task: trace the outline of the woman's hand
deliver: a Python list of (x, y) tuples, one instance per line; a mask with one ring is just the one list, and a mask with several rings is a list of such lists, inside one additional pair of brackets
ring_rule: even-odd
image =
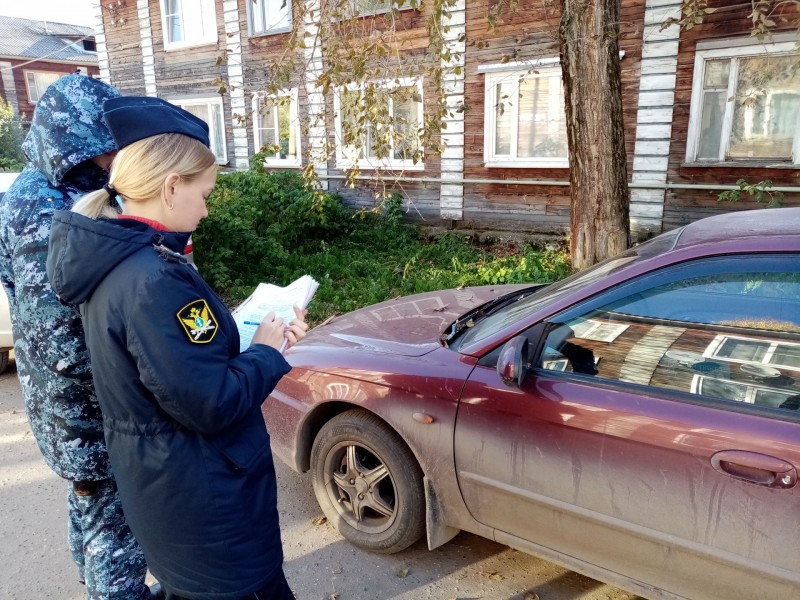
[(278, 317), (277, 318), (273, 312), (269, 312), (264, 318), (254, 333), (251, 344), (262, 344), (270, 346), (280, 351), (284, 342), (284, 331), (286, 328), (282, 319)]
[(287, 344), (286, 348), (291, 347), (305, 337), (308, 327), (304, 320), (307, 313), (307, 311), (295, 306), (293, 308), (296, 316), (285, 329), (284, 334)]

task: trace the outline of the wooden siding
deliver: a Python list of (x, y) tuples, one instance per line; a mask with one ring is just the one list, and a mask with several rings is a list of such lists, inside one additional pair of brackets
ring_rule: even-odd
[[(468, 100), (468, 109), (465, 116), (465, 178), (511, 180), (517, 179), (569, 181), (568, 168), (489, 168), (484, 162), (485, 75), (477, 71), (480, 65), (500, 64), (509, 57), (511, 61), (525, 61), (558, 56), (557, 30), (560, 16), (555, 7), (535, 0), (520, 0), (518, 11), (505, 17), (502, 25), (495, 31), (489, 31), (486, 15), (495, 2), (491, 0), (481, 0), (467, 3), (467, 39), (465, 95)], [(464, 227), (559, 234), (568, 230), (569, 220), (570, 192), (567, 186), (556, 186), (470, 183), (465, 185), (464, 202)], [(621, 64), (626, 143), (628, 170), (632, 171), (645, 0), (623, 1), (620, 32), (620, 49), (624, 54)]]
[[(143, 63), (139, 22), (137, 7), (135, 2), (129, 2), (119, 8), (114, 20), (106, 10), (102, 12), (106, 49), (109, 60), (109, 69), (110, 83), (119, 89), (123, 95), (146, 95), (143, 71)], [(154, 7), (158, 12), (158, 5), (157, 0)]]
[[(748, 16), (752, 11), (751, 2), (742, 0), (735, 0), (717, 8), (717, 12), (706, 16), (704, 23), (681, 33), (676, 84), (674, 113), (668, 171), (668, 182), (675, 183), (735, 185), (738, 179), (745, 178), (750, 184), (769, 179), (777, 186), (800, 186), (800, 171), (792, 168), (761, 168), (745, 165), (738, 167), (727, 166), (685, 165), (695, 57), (698, 42), (723, 39), (750, 38), (752, 24)], [(744, 198), (737, 204), (718, 201), (719, 191), (674, 189), (667, 192), (665, 201), (663, 229), (667, 230), (719, 212), (759, 208), (758, 204), (752, 199)], [(799, 16), (796, 7), (782, 15), (774, 15), (781, 31), (795, 30), (794, 20)], [(783, 205), (788, 206), (800, 206), (800, 194), (786, 194)]]
[[(410, 215), (433, 224), (470, 229), (561, 235), (568, 229), (570, 199), (568, 185), (515, 185), (514, 180), (568, 181), (568, 168), (489, 168), (484, 163), (485, 74), (478, 71), (481, 66), (502, 64), (505, 56), (516, 62), (558, 56), (557, 31), (559, 16), (556, 3), (521, 0), (515, 13), (507, 14), (499, 28), (490, 32), (486, 15), (495, 0), (470, 0), (453, 26), (466, 31), (467, 41), (463, 59), (463, 81), (454, 82), (450, 94), (465, 99), (466, 111), (442, 133), (449, 147), (444, 157), (428, 152), (423, 170), (386, 172), (384, 183), (359, 181), (355, 190), (344, 186), (333, 157), (317, 171), (331, 176), (330, 188), (339, 191), (352, 206), (372, 208), (383, 185), (405, 196)], [(217, 42), (168, 52), (164, 48), (159, 0), (139, 0), (120, 7), (113, 22), (105, 10), (102, 15), (111, 82), (126, 94), (154, 93), (167, 99), (216, 98), (220, 81), (238, 80), (240, 61), (242, 85), (231, 104), (231, 95), (223, 94), (228, 164), (242, 166), (242, 153), (255, 153), (252, 116), (252, 95), (265, 87), (264, 62), (282, 57), (289, 32), (250, 36), (247, 11), (249, 0), (216, 0)], [(778, 185), (800, 185), (800, 174), (793, 168), (710, 167), (684, 164), (696, 47), (699, 41), (750, 36), (750, 0), (732, 0), (707, 17), (706, 22), (680, 34), (676, 72), (671, 63), (663, 74), (650, 70), (642, 82), (643, 42), (659, 36), (675, 40), (675, 31), (663, 32), (651, 21), (654, 7), (667, 12), (679, 5), (679, 0), (623, 0), (620, 39), (626, 146), (629, 170), (635, 183), (656, 181), (660, 184), (733, 184), (742, 176), (753, 182), (768, 178)], [(718, 212), (757, 207), (751, 199), (736, 205), (718, 203), (718, 191), (671, 189), (664, 193), (658, 187), (638, 191), (637, 210), (654, 233)], [(408, 56), (423, 56), (427, 43), (424, 13), (403, 10), (398, 17), (399, 43)], [(290, 85), (298, 89), (300, 119), (305, 119), (314, 101), (314, 71), (298, 67)], [(324, 99), (325, 123), (314, 139), (335, 145), (333, 96)], [(425, 114), (431, 114), (434, 94), (429, 80), (424, 83)], [(797, 8), (779, 18), (780, 29), (793, 30)], [(364, 30), (381, 27), (382, 16), (361, 19)], [(301, 141), (304, 163), (308, 163), (309, 137), (305, 132)], [(785, 205), (800, 205), (800, 193), (786, 196)], [(243, 97), (245, 120), (241, 125), (234, 114), (240, 112)], [(152, 47), (152, 68), (141, 56)], [(154, 83), (146, 85), (147, 70), (152, 69)], [(665, 91), (662, 106), (653, 90)], [(481, 182), (465, 183), (459, 191), (460, 177)], [(20, 95), (20, 100), (28, 99), (23, 80)], [(232, 62), (216, 64), (219, 56), (227, 56)], [(404, 181), (390, 183), (388, 179), (401, 174)], [(361, 163), (363, 177), (373, 173)], [(641, 100), (639, 87), (650, 95)], [(453, 181), (442, 186), (440, 179)]]

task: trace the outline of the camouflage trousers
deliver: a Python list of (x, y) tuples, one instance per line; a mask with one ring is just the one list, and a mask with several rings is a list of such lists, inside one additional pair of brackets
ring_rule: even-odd
[(78, 566), (80, 578), (85, 582), (88, 600), (144, 600), (149, 598), (149, 589), (144, 583), (147, 567), (142, 551), (125, 521), (115, 482), (111, 479), (82, 486), (69, 482), (70, 488), (68, 502), (68, 528), (69, 544), (73, 559)]

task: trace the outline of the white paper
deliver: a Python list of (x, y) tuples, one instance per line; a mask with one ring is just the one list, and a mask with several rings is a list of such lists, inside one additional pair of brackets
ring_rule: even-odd
[[(262, 283), (258, 285), (255, 291), (241, 304), (232, 313), (240, 335), (240, 351), (244, 351), (250, 346), (254, 333), (265, 316), (271, 312), (283, 320), (286, 325), (296, 318), (293, 308), (295, 306), (305, 309), (318, 288), (318, 282), (308, 275), (304, 275), (284, 288), (271, 284)], [(280, 351), (285, 349), (286, 341)]]

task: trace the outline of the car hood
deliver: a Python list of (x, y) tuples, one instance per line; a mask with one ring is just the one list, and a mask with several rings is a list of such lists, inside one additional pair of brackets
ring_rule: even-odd
[(437, 291), (408, 296), (373, 305), (333, 318), (312, 330), (301, 343), (286, 353), (289, 362), (298, 366), (309, 353), (327, 350), (352, 350), (404, 356), (421, 356), (441, 346), (440, 336), (451, 323), (464, 313), (486, 302), (519, 289), (527, 288), (534, 284), (472, 287)]

